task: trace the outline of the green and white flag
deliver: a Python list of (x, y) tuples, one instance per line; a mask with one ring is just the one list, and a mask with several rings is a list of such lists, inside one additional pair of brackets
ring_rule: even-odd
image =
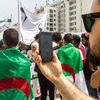
[(67, 44), (59, 49), (58, 50), (57, 54), (60, 61), (62, 65), (63, 73), (65, 76), (73, 82), (74, 82), (77, 87), (81, 89), (81, 90), (87, 94), (88, 94), (87, 88), (84, 76), (82, 64), (81, 56), (79, 50), (76, 48), (70, 43), (68, 44)]
[(19, 48), (8, 48), (10, 49), (0, 50), (0, 100), (32, 100), (33, 96), (34, 97), (30, 83), (30, 62), (28, 58), (17, 49)]

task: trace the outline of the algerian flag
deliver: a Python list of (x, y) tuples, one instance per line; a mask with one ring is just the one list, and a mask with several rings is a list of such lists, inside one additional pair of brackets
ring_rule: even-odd
[(30, 63), (29, 59), (18, 50), (18, 48), (8, 48), (10, 49), (0, 50), (0, 100), (32, 100), (33, 96), (32, 89), (30, 83)]
[(71, 43), (69, 43), (59, 49), (58, 50), (57, 54), (60, 61), (62, 65), (63, 73), (63, 74), (73, 82), (77, 85), (76, 86), (86, 93), (88, 94), (87, 87), (85, 81), (84, 74), (82, 68), (82, 62), (80, 53), (78, 49), (74, 47)]

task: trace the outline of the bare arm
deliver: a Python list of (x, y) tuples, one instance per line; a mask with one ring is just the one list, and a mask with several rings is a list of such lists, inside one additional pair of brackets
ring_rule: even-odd
[(90, 97), (85, 94), (81, 91), (73, 84), (62, 74), (62, 70), (61, 65), (55, 53), (53, 55), (53, 61), (47, 63), (43, 63), (41, 58), (40, 56), (36, 56), (35, 60), (43, 74), (57, 87), (61, 94), (64, 98), (66, 100), (87, 100), (85, 99), (89, 100), (93, 100), (94, 99)]
[(80, 90), (72, 83), (62, 74), (57, 80), (57, 82), (54, 82), (55, 86), (57, 87), (61, 94), (64, 98), (66, 100), (94, 100), (94, 99), (90, 97), (85, 94)]
[(96, 88), (100, 86), (100, 67), (97, 71), (92, 74), (91, 79), (91, 86), (94, 88)]

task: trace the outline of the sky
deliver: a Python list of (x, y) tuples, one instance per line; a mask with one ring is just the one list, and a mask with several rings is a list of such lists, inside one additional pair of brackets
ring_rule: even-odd
[[(7, 17), (12, 15), (13, 24), (14, 22), (15, 24), (18, 20), (18, 0), (0, 0), (0, 18)], [(45, 5), (45, 0), (20, 0), (25, 7), (32, 12), (34, 12), (35, 5), (37, 4), (37, 7)], [(50, 3), (52, 3), (52, 0), (49, 0)]]

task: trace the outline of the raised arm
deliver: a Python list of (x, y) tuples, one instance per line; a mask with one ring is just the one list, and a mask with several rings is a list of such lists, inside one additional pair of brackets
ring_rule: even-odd
[(90, 97), (85, 94), (80, 90), (72, 83), (62, 74), (62, 70), (61, 65), (58, 59), (56, 54), (54, 52), (53, 54), (53, 61), (47, 63), (43, 63), (41, 57), (37, 54), (36, 58), (35, 56), (35, 61), (38, 65), (42, 73), (56, 86), (65, 100), (87, 100), (85, 99), (89, 100), (93, 100), (94, 99)]

